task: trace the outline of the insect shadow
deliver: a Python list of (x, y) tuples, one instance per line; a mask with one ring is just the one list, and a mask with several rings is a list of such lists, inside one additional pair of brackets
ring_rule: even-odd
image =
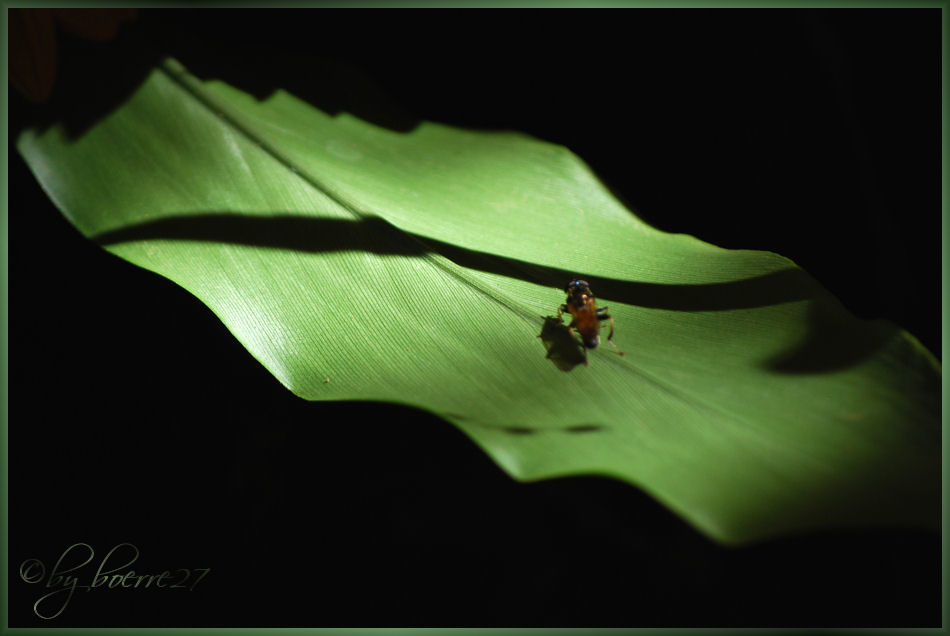
[(586, 357), (581, 345), (560, 318), (553, 316), (546, 316), (539, 336), (547, 353), (546, 357), (561, 371), (568, 372), (578, 365), (586, 363)]

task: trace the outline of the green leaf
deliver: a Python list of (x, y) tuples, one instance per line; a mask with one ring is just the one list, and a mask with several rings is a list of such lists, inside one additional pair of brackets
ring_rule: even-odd
[[(174, 280), (208, 305), (246, 348), (291, 391), (308, 400), (375, 400), (410, 404), (430, 410), (459, 427), (514, 478), (528, 480), (583, 474), (608, 475), (637, 485), (720, 542), (744, 542), (811, 528), (870, 523), (937, 525), (940, 511), (940, 367), (912, 336), (888, 323), (859, 321), (795, 264), (775, 253), (717, 248), (689, 236), (657, 232), (619, 204), (580, 160), (566, 149), (518, 134), (462, 130), (425, 122), (407, 133), (380, 128), (344, 113), (331, 116), (281, 91), (261, 102), (221, 82), (200, 81), (172, 60), (157, 68), (129, 100), (74, 141), (60, 127), (23, 133), (17, 146), (45, 190), (78, 230), (118, 256)], [(605, 344), (585, 355), (556, 315), (566, 282), (583, 277), (615, 320), (618, 354)]]

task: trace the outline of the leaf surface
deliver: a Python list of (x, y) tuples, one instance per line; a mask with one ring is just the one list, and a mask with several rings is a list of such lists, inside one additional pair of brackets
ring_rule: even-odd
[[(407, 133), (381, 128), (344, 113), (331, 116), (283, 91), (260, 101), (221, 82), (198, 80), (171, 59), (153, 73), (132, 97), (75, 141), (60, 128), (22, 134), (17, 146), (48, 195), (82, 233), (132, 263), (167, 276), (205, 302), (248, 350), (291, 391), (308, 400), (377, 400), (414, 405), (434, 412), (460, 428), (511, 475), (523, 481), (586, 473), (611, 476), (639, 486), (718, 541), (741, 542), (820, 527), (869, 523), (936, 524), (939, 517), (940, 451), (940, 367), (912, 336), (889, 323), (858, 321), (797, 265), (774, 253), (719, 248), (689, 236), (663, 233), (645, 224), (619, 203), (580, 160), (567, 149), (514, 133), (463, 130), (424, 122)], [(583, 277), (614, 319), (620, 356), (605, 344), (589, 353), (589, 366), (564, 324), (555, 319), (566, 282)]]

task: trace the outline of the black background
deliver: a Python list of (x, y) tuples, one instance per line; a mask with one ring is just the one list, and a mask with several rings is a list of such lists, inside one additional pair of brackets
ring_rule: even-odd
[[(10, 625), (74, 626), (937, 626), (941, 617), (940, 536), (930, 532), (884, 528), (830, 531), (737, 549), (715, 545), (635, 488), (603, 478), (572, 478), (529, 484), (514, 483), (452, 426), (415, 409), (379, 405), (303, 403), (280, 386), (196, 299), (157, 275), (135, 268), (82, 239), (45, 197), (14, 150), (10, 162)], [(280, 86), (330, 112), (345, 110), (394, 129), (410, 130), (418, 118), (471, 127), (521, 130), (574, 149), (644, 219), (664, 230), (689, 233), (721, 246), (773, 250), (797, 261), (862, 318), (891, 318), (940, 356), (940, 15), (938, 10), (517, 12), (159, 11), (143, 11), (112, 43), (95, 43), (60, 34), (60, 67), (52, 103), (30, 107), (11, 90), (11, 140), (23, 125), (63, 118), (77, 135), (137, 86), (149, 64), (170, 52), (202, 77), (219, 77), (262, 98)], [(136, 572), (211, 567), (196, 590), (78, 592), (61, 618), (45, 623), (31, 613), (40, 588), (20, 582), (15, 568), (27, 558), (51, 564), (65, 548), (84, 540), (101, 555), (125, 540), (141, 549)], [(367, 76), (373, 88), (353, 88), (356, 75)], [(339, 62), (355, 71), (333, 72)]]

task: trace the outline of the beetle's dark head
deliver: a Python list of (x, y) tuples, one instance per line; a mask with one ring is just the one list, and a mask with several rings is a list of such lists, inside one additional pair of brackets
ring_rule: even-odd
[(564, 291), (569, 294), (583, 292), (589, 293), (589, 286), (587, 282), (583, 280), (578, 279), (572, 281), (566, 286)]

